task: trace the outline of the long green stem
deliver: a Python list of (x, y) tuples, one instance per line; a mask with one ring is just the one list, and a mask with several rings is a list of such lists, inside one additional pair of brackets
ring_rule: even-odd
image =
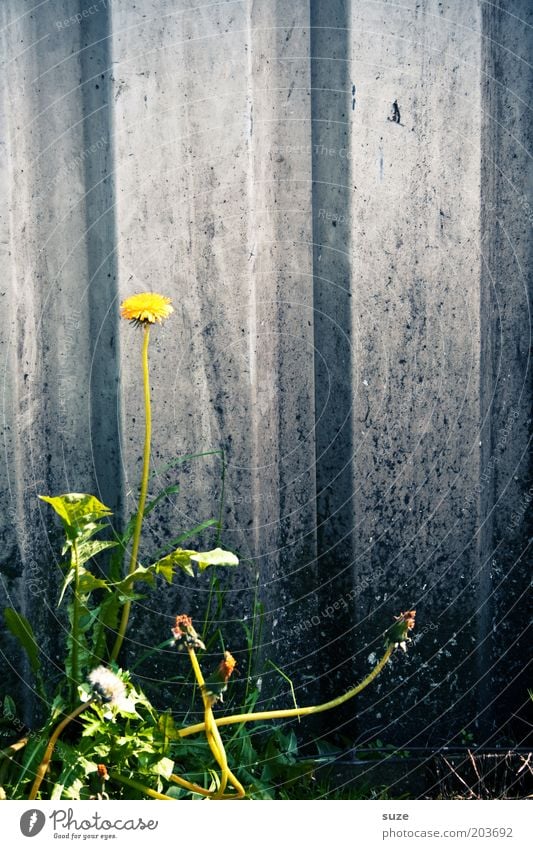
[[(259, 625), (261, 628), (261, 608), (258, 600), (259, 586), (259, 574), (257, 571), (256, 576), (252, 614), (252, 623), (251, 632), (248, 641), (248, 661), (244, 702), (245, 704), (248, 697), (250, 685), (252, 678), (252, 666), (254, 659), (254, 648), (256, 644), (256, 622), (259, 617)], [(257, 642), (260, 644), (260, 640)]]
[(226, 466), (225, 453), (224, 448), (220, 450), (222, 461), (221, 484), (221, 492), (219, 506), (219, 510), (217, 528), (217, 533), (214, 545), (219, 546), (221, 543), (222, 528), (224, 507), (225, 489), (225, 480)]
[[(225, 478), (226, 466), (225, 453), (224, 449), (220, 449), (220, 454), (222, 462), (221, 481), (221, 491), (219, 503), (217, 526), (217, 531), (215, 541), (215, 546), (220, 546), (221, 542), (225, 492)], [(216, 582), (216, 577), (214, 571), (211, 576), (208, 600), (202, 632), (202, 637), (205, 642), (207, 633), (211, 608), (212, 599)]]
[[(339, 706), (354, 697), (370, 684), (379, 674), (388, 661), (393, 650), (393, 646), (389, 646), (379, 662), (364, 680), (346, 693), (334, 699), (322, 704), (300, 708), (248, 713), (222, 717), (215, 720), (217, 727), (234, 724), (239, 724), (252, 721), (256, 721), (306, 716), (323, 712)], [(180, 737), (186, 737), (205, 730), (206, 722), (180, 729), (178, 733)]]
[(72, 673), (71, 689), (73, 702), (75, 701), (77, 693), (77, 686), (79, 682), (78, 646), (79, 636), (79, 562), (77, 544), (73, 540), (72, 547), (72, 564), (74, 568), (74, 594), (72, 616), (72, 653), (71, 657), (72, 663), (71, 669)]
[(52, 734), (42, 759), (37, 770), (35, 779), (28, 797), (29, 800), (34, 800), (36, 797), (42, 782), (45, 776), (56, 744), (59, 737), (68, 724), (91, 705), (92, 700), (80, 704), (60, 722)]
[[(148, 354), (150, 331), (150, 325), (145, 323), (142, 353), (142, 363), (144, 398), (145, 416), (145, 431), (141, 488), (138, 509), (132, 543), (131, 555), (128, 572), (129, 576), (136, 570), (141, 531), (148, 487), (151, 439), (151, 407)], [(127, 628), (131, 607), (131, 601), (126, 601), (123, 607), (119, 628), (114, 646), (111, 655), (111, 660), (116, 660), (121, 649)]]

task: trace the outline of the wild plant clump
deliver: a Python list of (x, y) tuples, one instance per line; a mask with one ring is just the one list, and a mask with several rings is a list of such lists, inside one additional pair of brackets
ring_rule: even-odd
[[(64, 535), (62, 554), (66, 559), (58, 606), (66, 605), (68, 618), (61, 679), (52, 693), (44, 681), (40, 666), (39, 645), (27, 618), (11, 608), (4, 610), (5, 624), (26, 651), (38, 694), (49, 708), (48, 719), (38, 731), (29, 731), (0, 752), (0, 797), (12, 799), (75, 799), (148, 798), (174, 800), (194, 795), (212, 799), (243, 799), (250, 789), (258, 798), (271, 798), (269, 786), (280, 777), (272, 766), (250, 770), (255, 754), (244, 729), (247, 723), (309, 716), (333, 709), (357, 695), (377, 677), (397, 647), (405, 648), (415, 621), (415, 611), (402, 612), (385, 633), (384, 654), (366, 678), (344, 694), (323, 704), (277, 710), (254, 711), (257, 694), (247, 699), (244, 712), (215, 717), (214, 708), (221, 704), (237, 662), (226, 649), (220, 662), (206, 679), (201, 668), (202, 654), (206, 652), (209, 609), (200, 635), (188, 614), (178, 614), (162, 646), (187, 656), (203, 706), (203, 720), (177, 728), (170, 709), (159, 712), (133, 682), (131, 673), (119, 665), (133, 604), (140, 600), (139, 585), (151, 589), (159, 577), (171, 584), (178, 569), (194, 579), (240, 563), (236, 554), (221, 547), (222, 518), (205, 522), (178, 538), (182, 541), (212, 525), (217, 528), (216, 547), (208, 552), (176, 547), (144, 566), (138, 559), (143, 520), (174, 487), (167, 487), (148, 502), (151, 431), (151, 408), (148, 353), (151, 327), (171, 316), (170, 299), (155, 293), (141, 293), (125, 300), (121, 307), (121, 315), (143, 331), (142, 368), (145, 414), (145, 431), (140, 493), (137, 511), (120, 534), (110, 526), (111, 511), (92, 494), (76, 493), (41, 497), (60, 517)], [(302, 765), (295, 759), (296, 741), (279, 730), (277, 740), (282, 740), (275, 759), (287, 783), (302, 776)], [(14, 732), (21, 727), (12, 698), (5, 696), (1, 721)], [(112, 555), (107, 573), (97, 567), (97, 560), (106, 552)], [(225, 744), (219, 728), (234, 725), (238, 729)], [(228, 751), (232, 753), (237, 764), (230, 766)], [(100, 534), (112, 532), (113, 539), (104, 539)]]

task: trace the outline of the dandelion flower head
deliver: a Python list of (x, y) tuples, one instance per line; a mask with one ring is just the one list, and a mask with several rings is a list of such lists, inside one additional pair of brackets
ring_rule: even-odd
[(174, 310), (171, 305), (171, 299), (158, 293), (148, 292), (134, 295), (123, 301), (120, 308), (121, 316), (137, 325), (144, 325), (158, 323), (169, 317)]

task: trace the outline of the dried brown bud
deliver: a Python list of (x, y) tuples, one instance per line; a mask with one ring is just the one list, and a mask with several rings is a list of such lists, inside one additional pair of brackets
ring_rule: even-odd
[(395, 616), (395, 622), (387, 631), (385, 635), (385, 643), (387, 647), (392, 646), (395, 648), (399, 647), (406, 652), (406, 642), (410, 639), (408, 635), (411, 630), (415, 627), (415, 622), (416, 610), (409, 610), (411, 611), (402, 612), (399, 616)]
[(220, 663), (215, 671), (205, 683), (205, 692), (209, 697), (213, 705), (218, 700), (223, 701), (222, 694), (227, 690), (227, 683), (236, 666), (236, 662), (229, 651), (224, 651), (224, 658)]
[(222, 680), (226, 683), (234, 670), (236, 664), (235, 660), (229, 651), (224, 651), (224, 658), (219, 665), (218, 670), (217, 670)]
[(109, 776), (106, 765), (102, 763), (101, 763), (97, 765), (97, 773), (99, 778), (103, 781), (109, 780)]
[(174, 626), (171, 630), (174, 637), (174, 641), (178, 648), (185, 647), (195, 649), (205, 649), (205, 646), (193, 626), (191, 617), (185, 614), (181, 614), (176, 617)]

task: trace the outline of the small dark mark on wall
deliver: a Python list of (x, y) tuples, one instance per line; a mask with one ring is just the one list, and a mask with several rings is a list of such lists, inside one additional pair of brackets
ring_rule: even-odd
[(444, 213), (442, 209), (439, 210), (440, 220), (440, 230), (443, 231), (444, 227), (444, 223), (443, 219), (451, 217), (445, 213)]
[(396, 99), (392, 105), (392, 114), (387, 119), (388, 121), (399, 124), (399, 125), (403, 126), (401, 123), (400, 110)]
[(354, 111), (355, 110), (356, 100), (355, 96), (356, 92), (356, 88), (354, 84), (352, 84), (352, 111)]

